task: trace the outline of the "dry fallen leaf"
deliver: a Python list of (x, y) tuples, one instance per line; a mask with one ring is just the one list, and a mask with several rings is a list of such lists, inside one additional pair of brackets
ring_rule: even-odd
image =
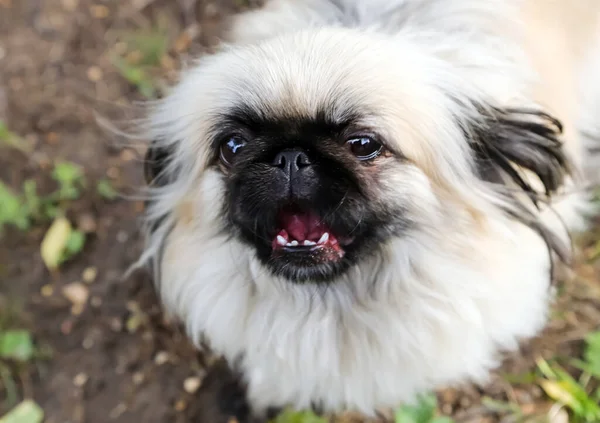
[(48, 230), (41, 244), (40, 252), (43, 260), (48, 269), (53, 270), (57, 270), (61, 262), (61, 259), (66, 248), (73, 229), (69, 221), (64, 217), (57, 217)]

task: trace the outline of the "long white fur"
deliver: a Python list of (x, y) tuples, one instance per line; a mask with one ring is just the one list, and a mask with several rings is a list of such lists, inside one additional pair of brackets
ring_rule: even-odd
[[(414, 399), (417, 393), (468, 380), (484, 382), (505, 351), (515, 349), (521, 339), (536, 335), (544, 327), (551, 298), (548, 284), (550, 263), (547, 248), (536, 233), (505, 216), (497, 206), (503, 201), (474, 175), (459, 123), (476, 115), (475, 102), (500, 106), (535, 106), (528, 85), (535, 76), (518, 44), (520, 25), (515, 9), (519, 0), (305, 0), (270, 0), (264, 9), (239, 16), (231, 32), (233, 43), (217, 55), (204, 58), (186, 73), (167, 99), (156, 105), (148, 122), (148, 138), (177, 148), (170, 185), (150, 191), (155, 201), (149, 211), (148, 222), (164, 219), (150, 237), (142, 261), (158, 261), (159, 292), (168, 310), (180, 318), (197, 344), (204, 340), (233, 363), (240, 358), (251, 404), (259, 411), (269, 406), (309, 407), (316, 400), (327, 410), (355, 409), (367, 413)], [(310, 285), (294, 285), (271, 276), (256, 258), (253, 250), (223, 233), (224, 176), (208, 164), (212, 153), (207, 140), (219, 113), (241, 103), (268, 114), (290, 113), (310, 116), (329, 99), (334, 99), (342, 116), (346, 106), (365, 105), (378, 112), (368, 118), (415, 163), (378, 187), (387, 200), (411, 198), (410, 217), (417, 221), (416, 230), (388, 243), (381, 254), (358, 264), (325, 291)], [(570, 195), (561, 201), (541, 216), (562, 237), (565, 223), (568, 229), (581, 229), (584, 195)], [(446, 198), (421, 169), (427, 168), (451, 187), (457, 198)], [(483, 217), (483, 221), (473, 221), (471, 211)]]

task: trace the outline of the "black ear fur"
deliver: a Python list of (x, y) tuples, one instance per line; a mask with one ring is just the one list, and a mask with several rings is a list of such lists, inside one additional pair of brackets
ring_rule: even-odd
[(152, 186), (163, 186), (167, 184), (167, 180), (164, 172), (170, 161), (173, 153), (167, 148), (158, 146), (156, 142), (152, 142), (147, 151), (145, 156), (143, 170), (146, 183)]
[[(525, 109), (487, 109), (481, 112), (480, 120), (468, 130), (471, 147), (474, 153), (477, 171), (481, 180), (502, 186), (501, 192), (506, 195), (513, 207), (507, 213), (535, 231), (544, 239), (550, 251), (554, 252), (564, 262), (569, 262), (569, 251), (554, 233), (540, 223), (535, 215), (530, 212), (516, 197), (515, 189), (520, 189), (528, 195), (535, 206), (539, 208), (539, 202), (546, 200), (561, 187), (566, 176), (571, 174), (571, 166), (560, 139), (563, 128), (559, 120), (542, 111)], [(542, 182), (545, 193), (534, 189), (521, 171), (523, 169), (530, 171)], [(517, 185), (511, 187), (511, 182)]]
[(476, 123), (471, 129), (471, 144), (476, 157), (477, 167), (481, 178), (491, 183), (506, 183), (507, 177), (524, 191), (530, 195), (535, 204), (542, 193), (536, 192), (519, 171), (519, 168), (528, 170), (538, 177), (544, 187), (546, 196), (550, 196), (562, 185), (565, 176), (569, 174), (571, 169), (560, 139), (562, 132), (562, 124), (555, 118), (541, 111), (522, 109), (511, 109), (501, 110), (495, 109), (490, 112), (483, 112), (481, 121)]

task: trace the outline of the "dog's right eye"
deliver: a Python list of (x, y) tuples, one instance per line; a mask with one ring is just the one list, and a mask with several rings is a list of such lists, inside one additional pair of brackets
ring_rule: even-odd
[(235, 158), (244, 147), (246, 145), (246, 141), (240, 137), (236, 136), (231, 137), (221, 144), (220, 151), (220, 158), (223, 163), (228, 166), (234, 165)]

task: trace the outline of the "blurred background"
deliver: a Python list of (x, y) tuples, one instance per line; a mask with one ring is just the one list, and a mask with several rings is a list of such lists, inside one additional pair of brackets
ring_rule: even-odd
[[(142, 184), (143, 146), (126, 145), (113, 129), (139, 116), (138, 102), (161, 97), (188, 60), (215, 51), (223, 17), (258, 4), (243, 0), (0, 0), (0, 417), (0, 423), (220, 422), (202, 417), (213, 404), (208, 393), (219, 377), (206, 378), (215, 359), (197, 354), (180, 331), (161, 314), (149, 277), (141, 272), (122, 278), (141, 250), (138, 219), (144, 203), (123, 199)], [(487, 387), (466, 386), (434, 393), (415, 407), (405, 407), (383, 415), (380, 421), (425, 423), (472, 422), (600, 422), (600, 230), (595, 230), (575, 241), (580, 250), (574, 272), (561, 276), (558, 286), (558, 301), (546, 332), (509, 358)], [(279, 422), (321, 422), (314, 415), (281, 415)], [(359, 416), (340, 416), (337, 421), (364, 422)]]

